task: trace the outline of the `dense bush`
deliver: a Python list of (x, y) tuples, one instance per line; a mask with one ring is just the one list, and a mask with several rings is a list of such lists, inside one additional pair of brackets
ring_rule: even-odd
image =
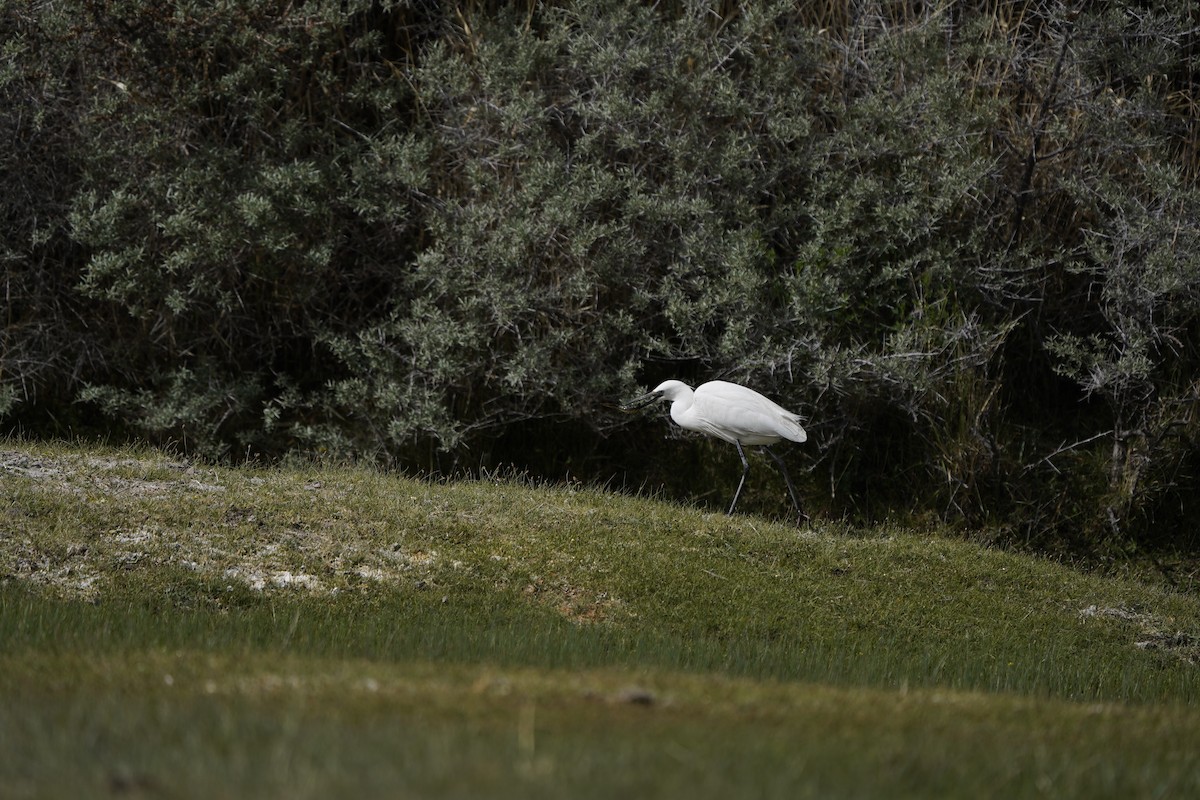
[[(0, 414), (36, 432), (110, 426), (213, 456), (313, 452), (422, 466), (490, 467), (503, 460), (547, 473), (684, 485), (671, 461), (689, 448), (720, 459), (732, 456), (696, 441), (647, 444), (664, 423), (620, 417), (614, 401), (664, 377), (739, 379), (766, 390), (810, 420), (808, 495), (829, 514), (909, 512), (1004, 525), (1042, 545), (1151, 542), (1196, 520), (1189, 484), (1197, 467), (1200, 282), (1196, 11), (1174, 3), (1004, 3), (524, 4), (173, 2), (79, 0), (37, 5), (6, 0), (0, 87), (5, 234), (0, 244), (8, 306), (0, 346)], [(690, 491), (723, 490), (732, 461), (688, 478)]]

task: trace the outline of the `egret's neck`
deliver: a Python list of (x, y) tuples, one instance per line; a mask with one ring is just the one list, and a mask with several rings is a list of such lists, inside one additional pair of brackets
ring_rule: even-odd
[(683, 418), (694, 403), (694, 393), (692, 389), (686, 387), (682, 387), (676, 390), (672, 398), (670, 413), (673, 420), (678, 424), (683, 425)]

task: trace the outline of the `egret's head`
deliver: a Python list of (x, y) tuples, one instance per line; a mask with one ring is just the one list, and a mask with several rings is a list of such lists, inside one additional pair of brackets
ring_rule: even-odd
[(655, 389), (653, 393), (665, 400), (669, 401), (673, 401), (681, 396), (690, 395), (693, 390), (686, 384), (677, 380), (668, 380), (659, 384)]
[(631, 412), (643, 408), (660, 399), (672, 401), (685, 392), (691, 391), (687, 385), (677, 380), (668, 380), (660, 384), (652, 391), (623, 403), (621, 407), (623, 411)]

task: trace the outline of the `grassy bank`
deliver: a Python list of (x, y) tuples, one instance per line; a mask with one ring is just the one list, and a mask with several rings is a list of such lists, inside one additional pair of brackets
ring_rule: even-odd
[(528, 487), (505, 483), (431, 484), (358, 469), (228, 470), (197, 466), (150, 451), (88, 449), (9, 442), (0, 447), (4, 529), (0, 537), (0, 699), (0, 779), (18, 796), (71, 796), (107, 791), (148, 796), (324, 796), (338, 792), (399, 796), (677, 796), (684, 791), (710, 796), (1180, 796), (1198, 791), (1200, 600), (1152, 586), (1081, 574), (1059, 565), (914, 532), (821, 524), (802, 530), (746, 515), (732, 518), (575, 487)]

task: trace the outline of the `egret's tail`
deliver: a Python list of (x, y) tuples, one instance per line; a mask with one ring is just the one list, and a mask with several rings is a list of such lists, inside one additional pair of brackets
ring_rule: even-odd
[(800, 416), (789, 413), (787, 417), (783, 418), (780, 425), (780, 432), (783, 436), (791, 441), (798, 443), (802, 443), (807, 441), (807, 433), (800, 423)]

